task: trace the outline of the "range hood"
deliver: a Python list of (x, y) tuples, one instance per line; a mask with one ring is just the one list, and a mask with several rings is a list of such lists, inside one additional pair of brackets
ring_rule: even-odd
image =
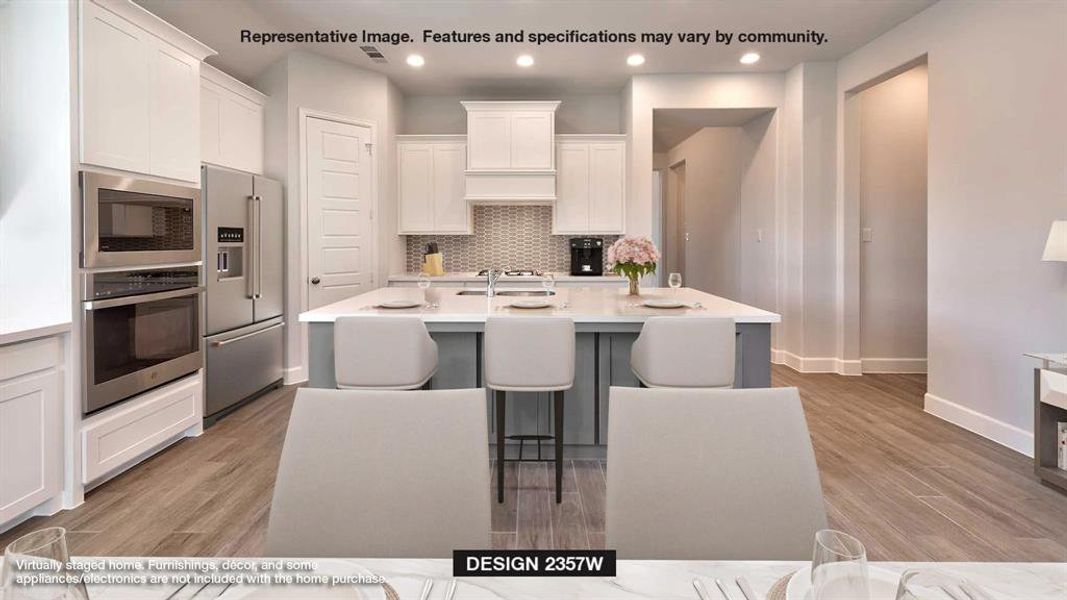
[(465, 172), (466, 201), (479, 204), (530, 205), (552, 205), (556, 199), (555, 133), (554, 129), (555, 113), (560, 101), (464, 101), (463, 105), (467, 112), (467, 168)]

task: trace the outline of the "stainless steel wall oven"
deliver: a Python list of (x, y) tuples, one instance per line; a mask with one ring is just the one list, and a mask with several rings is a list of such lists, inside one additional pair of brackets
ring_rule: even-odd
[(203, 366), (202, 329), (200, 324), (202, 290), (199, 266), (86, 273), (83, 277), (83, 382), (83, 413), (88, 414), (196, 371)]

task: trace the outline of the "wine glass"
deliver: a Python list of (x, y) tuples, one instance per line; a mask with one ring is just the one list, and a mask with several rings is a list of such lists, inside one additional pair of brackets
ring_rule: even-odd
[(813, 600), (853, 600), (869, 598), (869, 579), (865, 549), (862, 543), (854, 537), (839, 531), (827, 529), (816, 532), (811, 571)]
[(965, 597), (969, 594), (963, 593), (957, 596), (950, 591), (960, 582), (938, 570), (918, 570), (912, 569), (904, 572), (900, 578), (895, 596), (896, 600), (954, 600), (958, 597)]
[[(1, 582), (4, 600), (88, 600), (88, 593), (79, 573), (71, 571), (68, 567), (70, 560), (66, 543), (65, 529), (61, 527), (52, 527), (28, 533), (10, 543), (5, 549)], [(60, 582), (28, 584), (17, 581), (19, 575), (28, 577), (45, 575), (64, 579)]]
[(427, 290), (431, 287), (431, 280), (429, 276), (425, 273), (420, 273), (417, 279), (417, 283), (418, 287), (422, 290), (423, 300), (424, 304), (429, 302)]
[(544, 289), (547, 296), (552, 295), (556, 282), (555, 276), (551, 273), (545, 273), (542, 278), (541, 283)]
[(677, 272), (673, 272), (669, 274), (668, 280), (668, 284), (670, 288), (675, 291), (675, 295), (678, 289), (682, 286), (682, 277), (681, 273)]

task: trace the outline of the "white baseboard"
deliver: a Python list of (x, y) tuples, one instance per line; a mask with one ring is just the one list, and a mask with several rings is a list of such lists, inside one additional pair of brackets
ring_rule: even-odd
[(924, 411), (1018, 452), (1029, 457), (1033, 457), (1033, 434), (1022, 429), (927, 392), (924, 399)]
[(863, 358), (860, 362), (862, 363), (861, 372), (866, 373), (922, 374), (927, 373), (927, 359), (923, 358)]
[(834, 373), (848, 376), (861, 375), (861, 366), (859, 360), (844, 360), (833, 357), (801, 357), (793, 353), (784, 350), (772, 349), (772, 362), (776, 364), (782, 364), (802, 373)]
[(284, 369), (284, 376), (283, 383), (286, 385), (291, 385), (303, 383), (309, 379), (305, 368), (302, 365), (300, 366)]

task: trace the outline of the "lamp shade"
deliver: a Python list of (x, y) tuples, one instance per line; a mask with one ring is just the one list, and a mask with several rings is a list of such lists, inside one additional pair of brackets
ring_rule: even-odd
[(1067, 220), (1059, 220), (1053, 222), (1044, 251), (1042, 261), (1052, 261), (1067, 262)]

